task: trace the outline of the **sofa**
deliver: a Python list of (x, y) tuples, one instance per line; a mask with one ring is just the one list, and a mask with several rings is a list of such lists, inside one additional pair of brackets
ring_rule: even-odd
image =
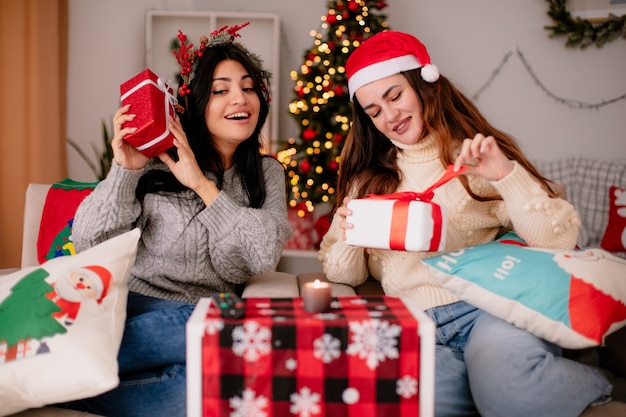
[[(600, 161), (583, 158), (572, 158), (567, 160), (540, 162), (536, 165), (548, 177), (565, 185), (568, 199), (575, 205), (581, 215), (582, 225), (580, 247), (597, 246), (601, 241), (608, 219), (608, 191), (611, 184), (626, 188), (626, 161)], [(614, 396), (617, 400), (601, 406), (588, 408), (580, 417), (614, 417), (626, 415), (626, 364), (626, 330), (615, 332), (607, 341), (607, 346), (579, 351), (566, 352), (574, 359), (600, 367), (608, 374), (615, 386)], [(270, 272), (250, 278), (243, 291), (243, 297), (267, 297), (284, 298), (299, 297), (301, 287), (307, 282), (317, 279), (327, 281), (323, 273), (302, 271), (294, 274), (282, 272)], [(21, 268), (38, 265), (36, 244), (38, 238), (40, 221), (46, 196), (50, 188), (50, 184), (30, 184), (26, 192)], [(376, 294), (382, 294), (382, 289), (377, 281), (370, 278), (361, 286), (354, 288), (342, 284), (330, 283), (333, 297)], [(46, 406), (42, 408), (26, 410), (11, 417), (29, 417), (52, 416), (65, 417), (94, 415)], [(0, 270), (0, 276), (14, 271), (18, 268), (11, 270)]]

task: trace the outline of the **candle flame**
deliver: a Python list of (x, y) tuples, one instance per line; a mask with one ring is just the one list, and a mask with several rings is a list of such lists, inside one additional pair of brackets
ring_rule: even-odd
[(321, 287), (321, 283), (319, 279), (315, 279), (314, 283), (313, 284), (314, 288), (319, 288)]

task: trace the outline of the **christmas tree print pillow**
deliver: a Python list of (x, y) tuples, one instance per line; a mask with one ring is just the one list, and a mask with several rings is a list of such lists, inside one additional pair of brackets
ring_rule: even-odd
[(43, 209), (37, 243), (37, 257), (40, 264), (48, 260), (61, 256), (74, 255), (75, 253), (71, 237), (71, 230), (76, 210), (83, 199), (93, 191), (98, 182), (78, 182), (67, 178), (52, 185), (46, 196), (46, 200)]
[(29, 408), (94, 396), (114, 388), (119, 383), (117, 357), (124, 326), (128, 290), (127, 285), (130, 270), (134, 262), (140, 231), (135, 229), (76, 255), (56, 258), (36, 267), (31, 267), (0, 277), (0, 416), (11, 414)]
[(508, 233), (496, 241), (447, 253), (424, 260), (433, 274), (444, 286), (463, 300), (487, 312), (564, 348), (577, 349), (600, 345), (606, 336), (626, 325), (626, 261), (602, 249), (568, 250), (542, 249), (529, 247), (514, 233)]
[(600, 244), (601, 248), (614, 252), (626, 252), (626, 189), (614, 186), (611, 186), (609, 192), (610, 206), (608, 223), (604, 235)]

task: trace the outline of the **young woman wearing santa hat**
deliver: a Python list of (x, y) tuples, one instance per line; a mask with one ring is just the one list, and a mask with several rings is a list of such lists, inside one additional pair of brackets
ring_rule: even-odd
[(524, 156), (514, 139), (491, 125), (462, 93), (432, 65), (426, 47), (412, 35), (388, 30), (375, 35), (362, 43), (349, 57), (346, 69), (353, 106), (353, 125), (342, 152), (335, 213), (330, 229), (321, 242), (320, 254), (328, 280), (357, 286), (371, 276), (379, 280), (387, 295), (411, 297), (437, 324), (435, 411), (437, 416), (479, 416), (486, 417), (519, 416), (578, 416), (588, 405), (608, 401), (612, 387), (602, 374), (593, 368), (562, 358), (558, 347), (492, 316), (461, 300), (440, 285), (421, 260), (435, 252), (408, 252), (356, 247), (345, 243), (345, 231), (353, 226), (345, 220), (351, 213), (346, 204), (350, 199), (399, 191), (423, 191), (439, 179), (449, 165), (465, 169), (460, 176), (437, 189), (433, 201), (448, 209), (445, 252), (494, 240), (502, 229), (514, 229), (530, 246), (569, 249), (575, 246), (580, 223), (573, 205), (555, 196), (548, 183)]
[[(180, 115), (170, 119), (168, 128), (174, 135), (175, 152), (163, 152), (155, 158), (149, 158), (122, 139), (134, 130), (125, 124), (140, 110), (123, 106), (114, 114), (113, 163), (110, 173), (81, 204), (76, 214), (72, 232), (75, 246), (79, 252), (136, 227), (142, 232), (129, 281), (129, 295), (126, 324), (118, 358), (120, 386), (98, 397), (73, 402), (64, 406), (106, 416), (143, 417), (186, 417), (186, 360), (185, 325), (198, 300), (218, 292), (239, 292), (250, 277), (275, 269), (291, 231), (287, 216), (285, 171), (278, 161), (261, 153), (261, 130), (269, 112), (269, 75), (258, 56), (250, 52), (240, 43), (234, 41), (241, 26), (219, 30), (202, 39), (198, 49), (181, 51), (180, 60), (186, 60), (178, 98)], [(186, 39), (181, 32), (178, 37), (182, 42)]]

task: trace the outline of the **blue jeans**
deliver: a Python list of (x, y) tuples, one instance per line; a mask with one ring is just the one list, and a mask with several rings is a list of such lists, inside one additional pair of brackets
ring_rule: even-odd
[(606, 400), (613, 388), (603, 375), (596, 369), (561, 357), (560, 348), (464, 302), (433, 308), (425, 312), (436, 323), (435, 412), (436, 417), (451, 416), (514, 417), (578, 417), (591, 402)]
[(123, 337), (118, 357), (120, 384), (117, 388), (96, 397), (57, 405), (59, 406), (89, 412), (108, 417), (186, 417), (186, 352), (185, 325), (196, 305), (188, 303), (171, 301), (130, 293), (128, 300), (127, 315)]

